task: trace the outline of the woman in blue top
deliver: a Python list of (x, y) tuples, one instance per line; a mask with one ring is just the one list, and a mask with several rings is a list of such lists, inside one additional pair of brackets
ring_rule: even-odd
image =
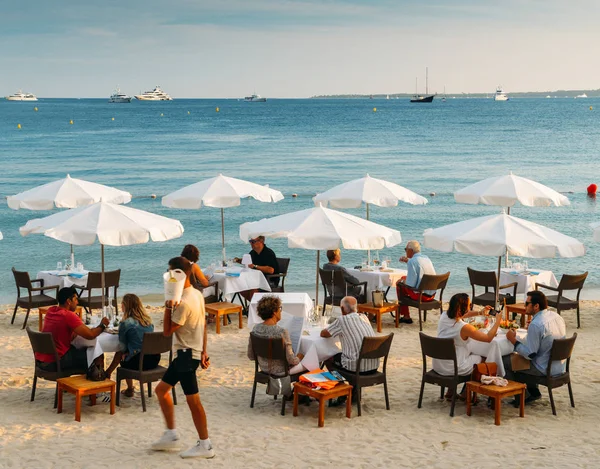
[[(122, 300), (121, 308), (123, 312), (123, 319), (119, 326), (119, 341), (121, 345), (123, 359), (120, 363), (121, 367), (134, 370), (139, 370), (140, 362), (140, 355), (144, 333), (154, 331), (154, 327), (151, 319), (147, 313), (139, 297), (134, 294), (125, 294)], [(145, 355), (142, 367), (143, 370), (149, 370), (157, 367), (161, 357), (159, 353), (155, 355)], [(127, 388), (121, 392), (128, 397), (132, 397), (134, 393), (133, 380), (127, 379)], [(110, 367), (106, 370), (107, 375), (110, 375), (116, 366), (116, 360), (114, 360)]]

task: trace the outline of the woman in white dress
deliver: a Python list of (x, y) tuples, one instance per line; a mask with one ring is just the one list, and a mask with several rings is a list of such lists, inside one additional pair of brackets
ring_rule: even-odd
[[(477, 329), (462, 319), (480, 315), (486, 315), (492, 309), (488, 306), (477, 312), (471, 310), (471, 302), (467, 293), (457, 293), (450, 300), (448, 310), (441, 315), (438, 325), (438, 338), (452, 338), (455, 344), (457, 360), (458, 374), (463, 376), (468, 374), (473, 370), (473, 365), (482, 362), (482, 356), (489, 356), (486, 352), (490, 349), (490, 344), (496, 335), (500, 321), (500, 316), (498, 315), (491, 329), (487, 332)], [(454, 375), (453, 362), (448, 360), (439, 360), (433, 359), (433, 369), (441, 375)]]

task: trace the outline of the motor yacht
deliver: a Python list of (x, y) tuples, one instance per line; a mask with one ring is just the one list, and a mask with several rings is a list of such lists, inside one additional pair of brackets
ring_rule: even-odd
[(139, 100), (158, 101), (169, 101), (174, 99), (165, 92), (161, 90), (159, 86), (156, 86), (153, 90), (145, 92), (139, 95), (135, 95), (135, 98)]
[(30, 93), (23, 93), (20, 89), (18, 92), (12, 95), (8, 96), (6, 96), (6, 99), (10, 101), (36, 101), (38, 100), (36, 96), (34, 94)]
[(118, 87), (110, 97), (108, 102), (111, 103), (129, 103), (131, 102), (132, 98), (121, 92), (119, 88)]
[(510, 99), (504, 91), (501, 85), (499, 85), (496, 90), (496, 92), (494, 96), (494, 100), (497, 101), (507, 101)]
[(264, 97), (260, 97), (262, 96), (255, 94), (250, 95), (252, 96), (248, 96), (244, 98), (244, 101), (249, 102), (266, 102), (268, 98)]

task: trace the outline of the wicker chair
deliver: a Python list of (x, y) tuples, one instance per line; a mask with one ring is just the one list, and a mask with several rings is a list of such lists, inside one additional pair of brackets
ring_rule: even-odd
[[(417, 308), (419, 313), (419, 327), (422, 332), (422, 321), (426, 321), (427, 317), (427, 310), (440, 309), (440, 314), (442, 313), (443, 293), (449, 278), (450, 272), (447, 273), (439, 275), (433, 275), (427, 274), (423, 275), (418, 288), (414, 288), (407, 285), (403, 282), (398, 282), (398, 286), (406, 288), (412, 290), (418, 294), (417, 300), (403, 294), (398, 298), (399, 304), (411, 307)], [(432, 291), (435, 290), (440, 290), (439, 300), (432, 299), (432, 301), (422, 301), (422, 295), (424, 291)], [(399, 321), (399, 313), (396, 316), (396, 327), (398, 327)], [(424, 314), (423, 320), (421, 314), (422, 310)], [(402, 288), (398, 289), (402, 292)]]
[[(577, 310), (577, 328), (580, 329), (580, 307), (579, 302), (580, 294), (588, 274), (586, 271), (585, 273), (577, 275), (572, 275), (564, 274), (559, 283), (558, 287), (553, 287), (539, 283), (536, 283), (535, 288), (537, 290), (541, 288), (557, 292), (557, 295), (551, 295), (547, 296), (548, 305), (555, 308), (559, 315), (561, 311), (575, 309)], [(571, 290), (577, 290), (576, 299), (573, 300), (563, 296), (564, 291), (568, 291)]]
[[(44, 286), (44, 279), (31, 280), (28, 272), (17, 271), (13, 266), (12, 271), (15, 279), (17, 290), (17, 298), (11, 322), (13, 324), (19, 307), (23, 308), (27, 310), (22, 329), (25, 329), (30, 311), (32, 309), (49, 306), (58, 305), (56, 298), (59, 290), (59, 285)], [(55, 297), (44, 294), (45, 290), (55, 290)], [(28, 296), (21, 296), (21, 289), (27, 289)], [(40, 287), (33, 287), (33, 283), (39, 283)], [(32, 292), (41, 292), (33, 296)]]

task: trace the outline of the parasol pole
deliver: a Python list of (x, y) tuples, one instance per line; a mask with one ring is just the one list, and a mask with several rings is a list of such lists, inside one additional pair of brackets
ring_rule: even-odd
[(316, 272), (315, 293), (315, 305), (318, 309), (319, 301), (319, 272), (320, 254), (320, 250), (317, 250), (316, 265)]
[[(494, 308), (497, 312), (498, 310), (499, 297), (500, 277), (501, 271), (502, 257), (504, 256), (499, 256), (498, 259), (498, 267), (496, 280), (495, 299), (495, 304)], [(506, 255), (508, 254), (508, 250), (507, 248)]]
[(223, 261), (222, 263), (224, 267), (226, 263), (226, 253), (224, 235), (224, 210), (225, 209), (221, 208), (221, 214), (222, 242), (222, 252)]
[[(508, 256), (508, 252), (507, 250), (505, 257), (505, 267), (508, 267), (508, 262), (509, 258)], [(507, 215), (510, 215), (510, 207), (511, 206), (507, 207)]]
[(101, 269), (102, 273), (101, 278), (101, 285), (102, 311), (104, 315), (105, 299), (105, 265), (104, 250), (104, 246), (105, 245), (101, 244)]
[[(366, 219), (369, 220), (369, 205), (370, 204), (366, 203)], [(368, 255), (368, 265), (369, 267), (371, 263), (370, 248), (367, 253)]]

